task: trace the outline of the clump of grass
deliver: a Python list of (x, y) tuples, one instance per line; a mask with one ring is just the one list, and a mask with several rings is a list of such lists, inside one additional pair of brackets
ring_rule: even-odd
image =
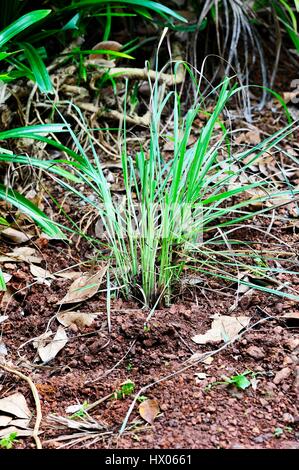
[[(126, 123), (124, 115), (124, 132), (121, 159), (125, 196), (122, 204), (116, 204), (102, 168), (100, 159), (93, 144), (90, 131), (86, 126), (85, 131), (89, 139), (89, 147), (85, 150), (68, 123), (29, 127), (0, 133), (0, 140), (15, 137), (27, 137), (44, 141), (53, 145), (67, 156), (52, 161), (19, 155), (0, 154), (0, 160), (30, 165), (47, 171), (55, 182), (74, 194), (96, 210), (101, 221), (105, 235), (104, 245), (111, 251), (108, 257), (111, 270), (124, 295), (129, 296), (137, 292), (146, 305), (153, 307), (162, 299), (169, 302), (172, 287), (190, 261), (194, 269), (210, 275), (229, 280), (236, 280), (237, 276), (231, 274), (232, 269), (244, 269), (250, 256), (235, 252), (224, 231), (232, 232), (241, 224), (257, 215), (266, 217), (268, 211), (279, 206), (279, 198), (288, 195), (292, 200), (299, 191), (290, 190), (284, 191), (278, 190), (273, 181), (267, 178), (248, 179), (246, 183), (238, 182), (238, 177), (263, 154), (269, 151), (298, 128), (298, 123), (292, 123), (248, 150), (232, 154), (230, 142), (230, 133), (221, 121), (221, 117), (229, 100), (243, 89), (239, 87), (230, 87), (230, 81), (227, 77), (214, 91), (218, 98), (193, 147), (188, 145), (194, 122), (205, 103), (198, 91), (192, 108), (183, 116), (179, 95), (173, 90), (164, 96), (158, 82), (153, 86), (150, 107), (151, 112), (150, 143), (148, 152), (141, 148), (134, 157), (130, 156), (126, 144)], [(50, 220), (22, 196), (13, 191), (0, 186), (0, 195), (32, 217), (49, 235), (62, 236), (62, 230), (77, 231), (79, 227), (73, 222), (71, 227), (62, 227)], [(169, 103), (173, 108), (173, 157), (166, 161), (161, 150), (162, 114)], [(76, 145), (76, 152), (45, 136), (45, 132), (59, 133), (67, 130)], [(298, 299), (297, 295), (241, 280), (237, 281), (264, 291)], [(271, 270), (270, 263), (263, 257), (265, 265), (257, 267), (268, 277)], [(96, 196), (91, 198), (79, 189), (77, 183), (83, 184)], [(228, 249), (219, 251), (220, 240)], [(216, 124), (221, 126), (222, 133), (215, 132)], [(217, 267), (217, 251), (221, 261), (221, 267)], [(249, 195), (252, 190), (259, 190), (256, 196)], [(261, 207), (253, 210), (253, 206), (258, 202)], [(75, 108), (80, 117), (84, 121), (79, 109)], [(204, 233), (212, 234), (203, 240)], [(252, 260), (256, 259), (256, 253), (252, 252)]]

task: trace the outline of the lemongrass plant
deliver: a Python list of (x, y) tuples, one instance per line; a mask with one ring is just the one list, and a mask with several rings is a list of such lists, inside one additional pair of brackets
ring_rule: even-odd
[[(280, 191), (271, 179), (261, 178), (246, 183), (238, 182), (238, 177), (261, 156), (299, 128), (297, 123), (290, 124), (252, 148), (232, 155), (229, 141), (230, 133), (221, 122), (221, 116), (230, 99), (240, 92), (240, 88), (230, 86), (230, 81), (227, 77), (215, 90), (217, 97), (213, 111), (204, 125), (194, 146), (188, 146), (194, 122), (203, 106), (199, 93), (193, 107), (182, 118), (179, 96), (173, 91), (164, 96), (157, 82), (153, 87), (150, 108), (151, 112), (150, 143), (147, 153), (142, 147), (132, 158), (126, 147), (126, 124), (124, 130), (121, 159), (125, 196), (122, 204), (116, 203), (103, 171), (101, 163), (91, 137), (91, 131), (85, 125), (85, 131), (89, 139), (89, 148), (84, 150), (78, 138), (63, 117), (63, 124), (42, 125), (16, 129), (0, 133), (0, 142), (9, 138), (26, 137), (43, 141), (61, 150), (61, 158), (44, 160), (21, 155), (0, 154), (0, 160), (27, 165), (45, 170), (55, 182), (74, 194), (95, 209), (102, 224), (105, 241), (101, 240), (109, 250), (109, 264), (115, 278), (125, 295), (136, 294), (137, 289), (141, 292), (143, 300), (149, 307), (155, 305), (159, 299), (168, 298), (173, 284), (179, 277), (187, 262), (192, 260), (192, 267), (211, 275), (230, 280), (237, 278), (231, 275), (232, 265), (243, 268), (247, 262), (235, 256), (233, 247), (225, 237), (224, 229), (234, 230), (239, 225), (259, 214), (263, 217), (270, 210), (278, 206), (282, 196), (296, 197), (297, 191)], [(76, 231), (76, 223), (68, 227), (59, 226), (15, 191), (1, 185), (0, 196), (31, 216), (50, 236), (63, 237), (66, 230)], [(161, 147), (162, 114), (168, 104), (173, 105), (173, 157), (166, 161)], [(202, 238), (204, 233), (217, 229), (230, 250), (220, 250), (221, 268), (216, 266), (215, 235), (211, 235), (212, 244)], [(76, 147), (76, 152), (44, 135), (66, 131), (70, 134)], [(299, 299), (296, 294), (255, 285), (250, 282), (239, 279), (241, 283), (291, 298)], [(83, 184), (97, 197), (89, 197), (87, 193), (79, 190), (77, 183)], [(221, 123), (222, 134), (215, 132), (216, 123)], [(269, 274), (270, 266), (264, 267), (265, 275)], [(254, 190), (258, 190), (257, 195), (249, 195)], [(224, 150), (226, 155), (220, 159), (220, 154)], [(80, 110), (76, 109), (84, 123)], [(260, 207), (252, 206), (258, 202)]]

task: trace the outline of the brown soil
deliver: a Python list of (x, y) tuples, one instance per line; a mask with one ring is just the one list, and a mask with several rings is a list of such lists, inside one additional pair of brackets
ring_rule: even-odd
[[(112, 435), (90, 446), (100, 448), (299, 448), (297, 429), (299, 414), (296, 405), (299, 383), (298, 348), (299, 343), (296, 325), (278, 318), (285, 312), (298, 312), (296, 303), (254, 291), (252, 295), (244, 297), (232, 315), (246, 315), (251, 317), (253, 323), (268, 315), (273, 317), (244, 334), (240, 340), (216, 354), (211, 364), (199, 364), (150, 388), (146, 393), (147, 397), (157, 399), (161, 412), (152, 426), (145, 424), (138, 414), (138, 404), (130, 417), (130, 429), (119, 438), (117, 434), (135, 394), (123, 399), (107, 399), (90, 412), (91, 417), (106, 425)], [(34, 362), (36, 351), (30, 343), (20, 346), (45, 332), (48, 321), (52, 318), (51, 328), (56, 331), (58, 323), (54, 316), (58, 310), (56, 303), (63, 297), (70, 282), (64, 279), (54, 280), (50, 287), (35, 284), (29, 287), (33, 279), (27, 266), (24, 262), (11, 271), (13, 277), (9, 284), (17, 288), (28, 287), (17, 294), (4, 313), (10, 316), (2, 325), (2, 337), (9, 352), (9, 360), (32, 378), (40, 394), (43, 416), (41, 437), (44, 447), (58, 447), (65, 444), (54, 439), (73, 431), (47, 422), (48, 414), (67, 416), (65, 410), (68, 406), (86, 401), (91, 404), (118, 389), (125, 380), (130, 379), (136, 386), (135, 391), (182, 368), (193, 353), (214, 350), (215, 346), (197, 346), (191, 339), (194, 334), (203, 333), (211, 326), (211, 316), (217, 313), (226, 315), (236, 296), (228, 290), (222, 291), (210, 281), (204, 284), (204, 288), (189, 289), (172, 307), (156, 311), (148, 332), (143, 329), (147, 313), (135, 304), (118, 299), (113, 300), (111, 306), (112, 332), (108, 335), (105, 294), (100, 293), (76, 308), (86, 312), (102, 312), (92, 325), (81, 330), (74, 327), (68, 328), (69, 342), (53, 361), (45, 365)], [(74, 252), (72, 260), (67, 248), (49, 246), (43, 249), (44, 260), (52, 270), (73, 264), (80, 254)], [(233, 386), (221, 385), (206, 389), (209, 384), (248, 370), (258, 373), (256, 386), (242, 391)], [(24, 382), (4, 372), (1, 378), (1, 397), (16, 391), (22, 391), (33, 411), (34, 405), (30, 391)], [(32, 441), (28, 438), (20, 441), (17, 446), (33, 447)], [(282, 369), (285, 377), (279, 382), (276, 375)], [(278, 427), (284, 432), (279, 438), (274, 435)], [(200, 381), (196, 375), (199, 371), (207, 377)], [(92, 440), (74, 446), (88, 446)], [(111, 371), (119, 361), (119, 365)]]

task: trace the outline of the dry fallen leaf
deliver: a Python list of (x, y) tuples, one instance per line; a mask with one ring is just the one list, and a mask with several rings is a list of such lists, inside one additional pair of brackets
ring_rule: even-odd
[(14, 300), (14, 292), (11, 288), (7, 287), (7, 288), (3, 295), (0, 303), (0, 307), (3, 309), (5, 309), (8, 305), (10, 302)]
[(2, 357), (2, 358), (8, 354), (8, 352), (5, 344), (0, 338), (0, 357)]
[(54, 277), (50, 272), (40, 267), (33, 264), (30, 264), (30, 271), (33, 276), (38, 279), (53, 279)]
[(0, 439), (5, 438), (3, 437), (8, 437), (10, 434), (15, 433), (17, 434), (17, 437), (27, 437), (32, 435), (32, 430), (26, 429), (21, 429), (14, 426), (10, 426), (6, 428), (0, 430)]
[(97, 313), (86, 313), (78, 311), (76, 312), (61, 312), (57, 315), (57, 319), (63, 326), (67, 327), (73, 324), (74, 324), (80, 328), (84, 328), (86, 326), (90, 326), (94, 320), (99, 314), (99, 312)]
[(273, 383), (276, 385), (280, 384), (281, 382), (285, 380), (291, 375), (292, 371), (289, 367), (286, 367), (277, 372), (273, 380)]
[(32, 235), (26, 234), (23, 232), (10, 227), (8, 227), (0, 232), (2, 236), (14, 243), (20, 244), (23, 243), (27, 242), (34, 236)]
[[(298, 95), (299, 95), (298, 91), (294, 91), (290, 92), (283, 92), (282, 95), (283, 99), (286, 105), (287, 104), (290, 102), (295, 102), (294, 100), (298, 99)], [(280, 105), (281, 107), (281, 102)]]
[(155, 399), (147, 399), (140, 404), (139, 409), (139, 413), (142, 418), (147, 422), (152, 425), (159, 412), (160, 412), (158, 401)]
[(12, 276), (12, 275), (8, 273), (2, 272), (2, 273), (4, 280), (4, 281), (6, 284), (11, 280)]
[(64, 304), (80, 302), (84, 301), (90, 298), (97, 293), (107, 269), (105, 265), (104, 267), (94, 274), (85, 274), (81, 276), (72, 283), (67, 293), (62, 300), (57, 303), (60, 304)]
[(31, 418), (31, 413), (27, 405), (25, 398), (21, 393), (17, 392), (7, 397), (0, 399), (0, 412), (7, 414), (13, 415), (15, 417), (27, 420)]
[(50, 343), (45, 346), (38, 346), (38, 353), (41, 359), (44, 363), (48, 362), (54, 358), (55, 358), (59, 351), (65, 346), (68, 341), (67, 335), (64, 328), (61, 326), (59, 326), (55, 335), (53, 339)]
[(82, 273), (78, 271), (70, 271), (66, 270), (68, 271), (58, 272), (60, 273), (55, 273), (55, 277), (59, 277), (70, 280), (74, 280), (77, 279), (82, 276)]
[(242, 316), (237, 317), (225, 316), (224, 315), (218, 317), (213, 320), (211, 328), (205, 334), (201, 335), (197, 335), (192, 338), (193, 341), (198, 344), (217, 343), (223, 341), (227, 342), (233, 340), (237, 336), (240, 331), (248, 325), (250, 321), (250, 317)]
[(13, 251), (2, 256), (0, 256), (0, 262), (11, 262), (9, 261), (18, 262), (23, 262), (34, 263), (39, 264), (42, 260), (42, 258), (36, 256), (36, 250), (32, 248), (28, 247), (18, 247), (13, 250)]
[(48, 331), (35, 338), (34, 342), (33, 340), (33, 345), (35, 348), (39, 348), (47, 345), (49, 341), (49, 339), (53, 334), (52, 330), (48, 330)]
[(4, 427), (8, 425), (13, 419), (11, 416), (4, 416), (0, 415), (0, 427)]
[(254, 129), (249, 131), (245, 133), (241, 133), (237, 138), (236, 136), (235, 142), (236, 144), (247, 143), (254, 145), (256, 145), (260, 143), (261, 142), (260, 131), (256, 128)]
[(65, 411), (68, 414), (72, 414), (76, 413), (81, 410), (84, 409), (84, 405), (82, 404), (77, 404), (75, 405), (71, 405), (66, 408)]

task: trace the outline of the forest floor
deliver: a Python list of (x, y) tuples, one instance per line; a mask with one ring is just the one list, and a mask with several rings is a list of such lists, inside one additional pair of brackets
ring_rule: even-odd
[[(296, 406), (299, 383), (298, 350), (298, 307), (294, 302), (257, 292), (250, 292), (243, 296), (231, 315), (250, 317), (252, 324), (261, 321), (252, 330), (246, 331), (240, 339), (202, 362), (197, 362), (194, 354), (215, 351), (215, 346), (197, 346), (191, 339), (195, 334), (204, 333), (210, 328), (212, 316), (216, 314), (227, 315), (235, 299), (235, 295), (208, 281), (196, 289), (187, 287), (185, 295), (169, 308), (156, 311), (149, 331), (143, 331), (146, 313), (135, 304), (119, 300), (111, 301), (111, 335), (107, 329), (106, 296), (99, 294), (79, 307), (80, 312), (99, 313), (92, 325), (81, 328), (74, 324), (68, 329), (68, 342), (51, 363), (43, 365), (34, 362), (36, 351), (31, 341), (46, 332), (47, 327), (56, 330), (57, 303), (63, 298), (71, 281), (55, 278), (49, 286), (36, 284), (27, 264), (19, 262), (17, 268), (6, 265), (6, 269), (11, 269), (12, 285), (18, 292), (7, 306), (4, 313), (9, 317), (2, 325), (2, 338), (9, 353), (9, 360), (33, 379), (40, 396), (43, 418), (41, 427), (43, 447), (73, 446), (118, 448), (298, 448), (298, 410)], [(149, 398), (157, 400), (160, 412), (153, 425), (145, 424), (138, 414), (138, 403), (130, 417), (128, 429), (120, 438), (118, 432), (135, 394), (122, 398), (109, 397), (88, 413), (103, 426), (102, 430), (93, 429), (92, 422), (89, 430), (80, 428), (87, 417), (73, 419), (74, 429), (63, 428), (62, 423), (49, 422), (49, 415), (68, 416), (66, 409), (71, 405), (87, 403), (91, 404), (121, 388), (121, 384), (130, 379), (135, 385), (135, 392), (157, 380), (161, 382), (149, 388), (144, 394)], [(55, 272), (80, 259), (80, 255), (58, 245), (53, 247), (43, 247), (42, 254), (48, 270)], [(1, 396), (10, 392), (22, 392), (34, 410), (34, 405), (28, 385), (5, 372), (1, 378)], [(223, 380), (223, 376), (230, 377), (248, 370), (256, 374), (251, 386), (242, 391), (223, 383), (208, 389), (209, 384)], [(30, 438), (19, 442), (19, 446), (32, 446)], [(194, 364), (188, 370), (178, 371), (189, 364), (193, 356)], [(69, 441), (59, 441), (65, 435), (69, 435)], [(290, 318), (283, 318), (287, 312)]]
[[(183, 281), (178, 285), (170, 307), (156, 310), (148, 328), (143, 327), (148, 313), (137, 302), (124, 300), (116, 295), (111, 296), (110, 317), (111, 329), (107, 320), (107, 299), (106, 284), (101, 285), (99, 292), (84, 301), (71, 304), (60, 304), (75, 278), (92, 269), (87, 260), (95, 255), (83, 241), (77, 245), (46, 239), (35, 233), (35, 237), (17, 244), (3, 238), (0, 243), (1, 267), (8, 277), (8, 291), (0, 294), (1, 310), (1, 331), (0, 344), (10, 364), (31, 378), (37, 389), (42, 409), (40, 437), (45, 448), (218, 448), (299, 448), (299, 414), (297, 406), (299, 387), (299, 336), (298, 331), (299, 311), (297, 302), (254, 290), (240, 291), (236, 285), (229, 285), (204, 277)], [(192, 339), (195, 335), (207, 333), (216, 315), (229, 315), (233, 317), (248, 317), (250, 321), (237, 340), (231, 343), (197, 345)], [(55, 333), (61, 324), (59, 314), (68, 311), (94, 314), (93, 321), (87, 326), (77, 319), (66, 328), (67, 342), (50, 362), (41, 361), (36, 348), (43, 348), (42, 337), (50, 330)], [(31, 413), (35, 414), (35, 404), (28, 383), (9, 372), (0, 369), (0, 398), (19, 392), (25, 397)], [(288, 245), (295, 254), (294, 260), (298, 259), (298, 223), (288, 225), (275, 220), (270, 233), (282, 244)], [(136, 393), (147, 387), (141, 395), (153, 400), (154, 420), (152, 425), (141, 418), (139, 411), (140, 401), (135, 404), (123, 433), (119, 432)], [(281, 127), (280, 119), (269, 110), (255, 117), (254, 128), (267, 134)], [(57, 190), (58, 201), (63, 202), (66, 213), (77, 213), (78, 221), (82, 216), (77, 201)], [(299, 278), (279, 273), (275, 281), (283, 287), (289, 285), (298, 290)], [(246, 372), (250, 383), (243, 389), (227, 383), (228, 379)], [(246, 228), (242, 238), (255, 241), (260, 249), (263, 243), (263, 234)], [(20, 438), (15, 447), (35, 447), (32, 438), (19, 433)], [(131, 381), (131, 392), (121, 394), (127, 381)], [(77, 414), (73, 405), (84, 406)], [(252, 226), (262, 226), (256, 220)]]

